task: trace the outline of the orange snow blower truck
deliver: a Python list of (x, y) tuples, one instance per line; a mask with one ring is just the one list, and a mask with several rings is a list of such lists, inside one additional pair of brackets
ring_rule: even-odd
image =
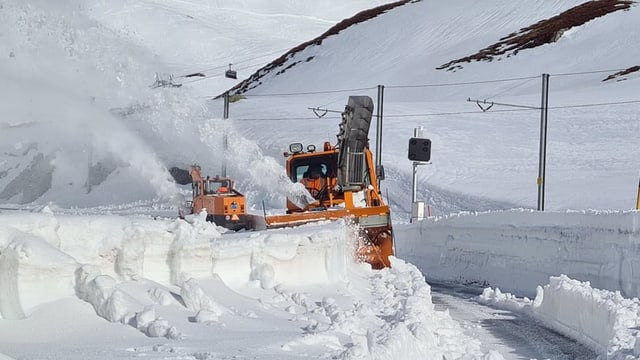
[[(287, 214), (265, 216), (265, 221), (267, 228), (285, 227), (318, 221), (348, 218), (358, 225), (360, 233), (357, 254), (360, 260), (371, 264), (373, 268), (378, 269), (391, 266), (388, 257), (394, 254), (393, 235), (389, 206), (384, 203), (378, 184), (378, 179), (372, 153), (368, 145), (369, 141), (368, 136), (373, 108), (373, 100), (367, 96), (350, 96), (342, 118), (337, 144), (333, 146), (329, 141), (324, 143), (322, 150), (317, 151), (314, 145), (308, 145), (305, 152), (303, 144), (295, 143), (290, 145), (289, 152), (285, 152), (287, 173), (291, 181), (303, 183), (315, 201), (306, 201), (287, 199)], [(305, 205), (301, 207), (295, 203)]]
[(205, 179), (202, 175), (200, 166), (192, 165), (190, 173), (192, 179), (193, 197), (191, 207), (191, 213), (199, 213), (205, 208), (207, 212), (206, 220), (235, 231), (242, 229), (252, 229), (252, 218), (246, 212), (246, 204), (244, 195), (233, 188), (234, 183), (231, 178), (218, 176), (211, 178), (208, 175)]

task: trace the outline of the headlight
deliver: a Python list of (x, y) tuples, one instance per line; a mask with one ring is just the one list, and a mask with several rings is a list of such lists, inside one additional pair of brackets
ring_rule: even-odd
[(289, 149), (290, 152), (293, 153), (297, 153), (302, 152), (303, 148), (303, 147), (302, 143), (292, 143), (294, 144), (290, 144)]
[(310, 152), (314, 152), (316, 149), (315, 145), (311, 144), (307, 146), (307, 151)]

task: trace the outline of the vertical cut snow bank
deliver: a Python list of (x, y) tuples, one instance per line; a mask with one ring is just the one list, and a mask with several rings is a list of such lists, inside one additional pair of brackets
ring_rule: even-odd
[[(62, 297), (73, 295), (73, 273), (78, 265), (74, 258), (62, 252), (52, 244), (57, 242), (54, 229), (57, 225), (57, 221), (52, 221), (49, 215), (31, 217), (36, 220), (29, 226), (28, 221), (15, 223), (23, 230), (8, 226), (6, 221), (0, 220), (0, 318), (13, 319), (26, 318), (39, 303), (55, 300)], [(50, 224), (49, 230), (42, 224)], [(41, 234), (50, 234), (42, 238)]]
[(592, 288), (589, 282), (582, 282), (571, 279), (565, 275), (557, 277), (550, 277), (549, 284), (537, 288), (537, 297), (532, 301), (526, 298), (519, 299), (508, 293), (503, 293), (498, 289), (487, 288), (479, 298), (480, 302), (494, 306), (527, 313), (540, 320), (549, 326), (591, 347), (600, 354), (610, 360), (635, 359), (640, 359), (640, 301), (636, 298), (631, 299), (625, 298), (618, 292), (614, 292)]

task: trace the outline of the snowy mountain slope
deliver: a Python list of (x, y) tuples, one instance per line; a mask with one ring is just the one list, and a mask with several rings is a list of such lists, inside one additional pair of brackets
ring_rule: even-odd
[[(506, 6), (500, 2), (488, 2), (473, 11), (464, 11), (472, 7), (469, 2), (459, 1), (446, 7), (430, 2), (419, 1), (402, 5), (363, 23), (356, 24), (322, 40), (320, 45), (313, 43), (261, 77), (263, 84), (254, 93), (305, 91), (354, 87), (353, 78), (369, 80), (359, 83), (360, 87), (401, 84), (398, 79), (411, 78), (410, 84), (453, 82), (494, 77), (497, 69), (503, 78), (523, 74), (522, 64), (526, 62), (528, 74), (537, 75), (543, 72), (556, 73), (580, 69), (599, 69), (606, 64), (609, 70), (637, 65), (628, 61), (636, 54), (636, 49), (625, 45), (637, 40), (637, 7), (610, 13), (590, 21), (559, 34), (557, 42), (497, 57), (493, 64), (482, 63), (465, 65), (459, 73), (436, 70), (444, 64), (490, 46), (522, 29), (556, 16), (572, 15), (569, 10), (583, 2), (554, 1), (531, 7), (517, 1)], [(345, 43), (349, 44), (349, 56), (331, 56)], [(597, 41), (597, 51), (592, 51), (587, 58), (584, 49), (585, 43)], [(309, 88), (308, 84), (295, 81), (302, 73), (306, 79), (313, 79), (315, 88)], [(249, 83), (241, 88), (252, 88), (257, 85)], [(411, 77), (401, 75), (406, 71), (411, 72)], [(439, 92), (442, 98), (451, 94)], [(420, 99), (424, 100), (424, 93), (419, 93)], [(316, 63), (330, 62), (330, 66)], [(318, 68), (331, 70), (318, 72)], [(611, 54), (619, 55), (612, 60)]]

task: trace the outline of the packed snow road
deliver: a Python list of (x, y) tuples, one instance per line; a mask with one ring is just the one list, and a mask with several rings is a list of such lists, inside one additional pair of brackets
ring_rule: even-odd
[(428, 281), (432, 291), (432, 300), (437, 311), (448, 309), (452, 318), (460, 323), (469, 336), (479, 339), (487, 349), (493, 349), (499, 352), (508, 360), (533, 359), (573, 360), (592, 360), (597, 358), (597, 354), (587, 347), (550, 329), (543, 326), (525, 315), (506, 310), (492, 308), (476, 302), (473, 298), (483, 293), (481, 288)]

